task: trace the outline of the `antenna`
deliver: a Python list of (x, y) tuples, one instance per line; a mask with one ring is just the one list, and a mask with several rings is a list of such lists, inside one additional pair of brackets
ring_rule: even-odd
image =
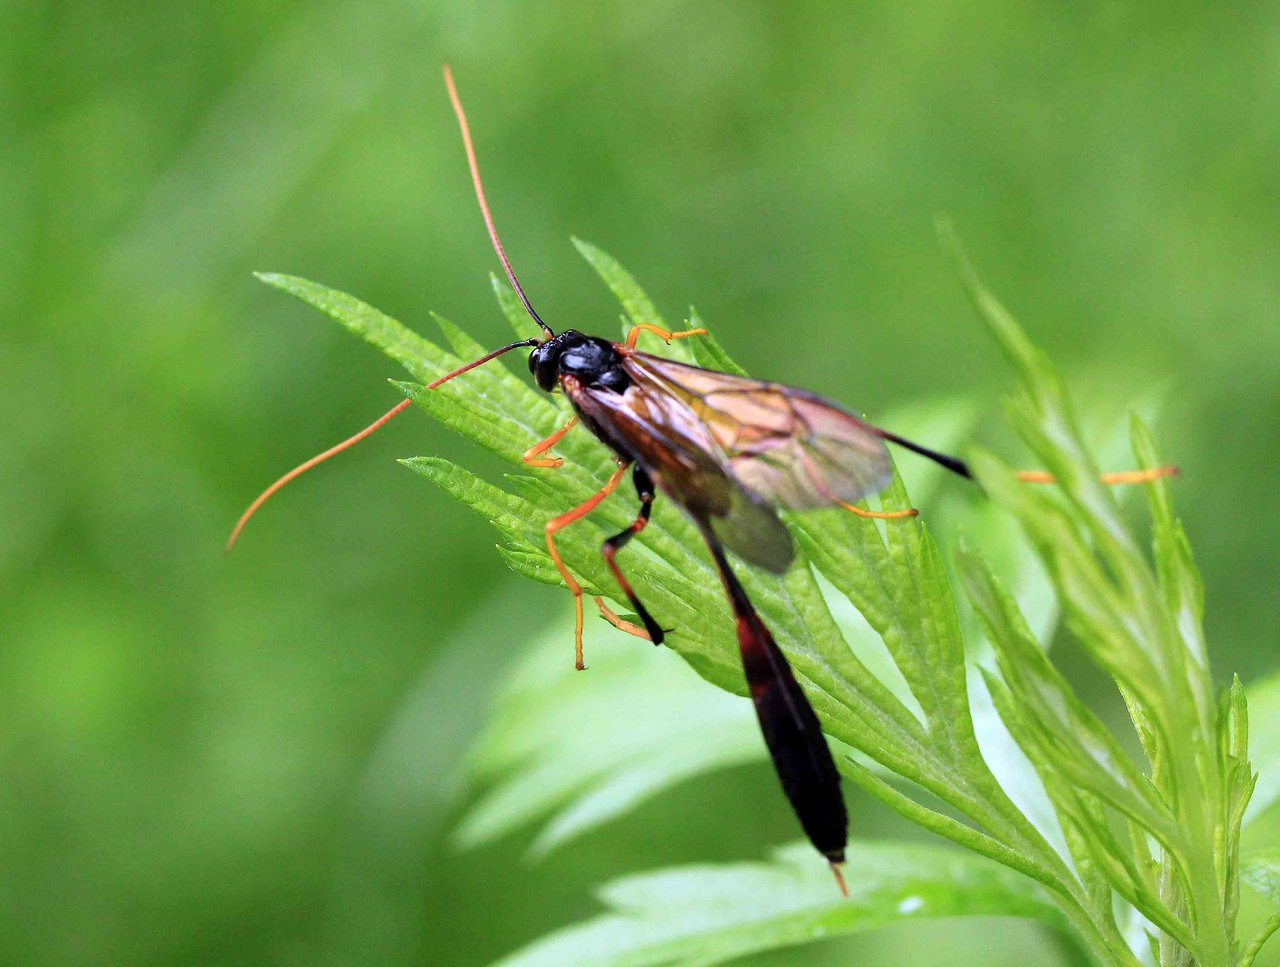
[(450, 67), (446, 62), (443, 68), (445, 82), (460, 128), (478, 202), (495, 250), (515, 291), (527, 312), (544, 333), (544, 339), (551, 339), (555, 334), (533, 308), (510, 263), (499, 237), (485, 196), (475, 151), (469, 129), (468, 121), (456, 88)]
[[(491, 352), (446, 374), (427, 385), (426, 389), (433, 390), (445, 382), (513, 349), (524, 347), (535, 347), (555, 334), (533, 308), (517, 278), (498, 236), (484, 192), (474, 148), (466, 116), (457, 92), (450, 68), (446, 63), (443, 69), (447, 89), (458, 120), (478, 201), (495, 250), (515, 291), (527, 312), (542, 330), (543, 337), (518, 341)], [(408, 407), (411, 401), (406, 399), (369, 425), (344, 441), (306, 461), (276, 480), (253, 501), (238, 520), (228, 540), (225, 550), (231, 551), (246, 523), (268, 499), (284, 486), (303, 473), (366, 438)]]
[[(230, 553), (247, 522), (265, 502), (280, 489), (297, 477), (319, 464), (356, 444), (379, 429), (411, 405), (413, 400), (406, 398), (371, 424), (340, 443), (313, 457), (283, 475), (264, 490), (247, 508), (236, 523), (225, 546), (224, 553)], [(535, 337), (509, 344), (455, 369), (426, 385), (425, 389), (434, 390), (442, 384), (507, 352), (517, 348), (537, 346), (540, 342)]]

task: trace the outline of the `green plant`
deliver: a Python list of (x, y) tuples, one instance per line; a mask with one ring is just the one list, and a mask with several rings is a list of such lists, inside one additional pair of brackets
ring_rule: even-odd
[[(813, 857), (788, 851), (769, 864), (658, 871), (605, 886), (602, 898), (616, 910), (515, 954), (510, 964), (702, 964), (903, 917), (995, 912), (1035, 917), (1075, 937), (1099, 964), (1248, 965), (1266, 933), (1242, 951), (1236, 935), (1240, 874), (1240, 830), (1255, 780), (1249, 764), (1245, 700), (1240, 682), (1215, 693), (1201, 629), (1201, 584), (1164, 480), (1145, 485), (1153, 532), (1153, 560), (1142, 551), (1084, 445), (1060, 378), (1003, 307), (980, 285), (951, 236), (943, 230), (974, 303), (1021, 383), (1009, 410), (1012, 426), (1060, 486), (1029, 488), (989, 452), (972, 454), (978, 481), (993, 501), (1018, 523), (1047, 572), (1067, 623), (1091, 659), (1117, 682), (1146, 760), (1141, 768), (1055, 669), (1010, 590), (974, 547), (961, 548), (956, 570), (995, 657), (972, 673), (950, 575), (923, 520), (876, 524), (833, 509), (787, 516), (803, 557), (781, 580), (743, 570), (743, 581), (792, 663), (829, 735), (854, 753), (840, 757), (845, 776), (911, 820), (968, 849), (856, 843), (851, 847), (853, 902), (840, 901)], [(317, 307), (404, 365), (416, 381), (396, 384), (431, 415), (520, 469), (520, 453), (566, 420), (565, 401), (541, 394), (497, 364), (429, 392), (422, 385), (485, 351), (458, 328), (438, 317), (449, 353), (353, 298), (296, 278), (265, 274), (262, 279)], [(543, 837), (543, 849), (567, 838), (575, 827), (603, 821), (674, 777), (751, 755), (738, 743), (716, 744), (674, 766), (661, 766), (644, 742), (631, 749), (560, 759), (472, 815), (462, 835), (481, 840), (559, 801), (578, 800)], [(629, 567), (655, 613), (676, 630), (669, 645), (707, 681), (740, 695), (745, 690), (730, 619), (695, 529), (672, 507), (661, 503)], [(574, 433), (557, 447), (566, 464), (554, 472), (510, 474), (501, 488), (440, 457), (404, 461), (493, 524), (503, 538), (498, 550), (513, 570), (538, 582), (561, 583), (542, 543), (543, 521), (590, 496), (610, 469), (609, 455), (588, 433)], [(630, 504), (607, 502), (590, 518), (561, 533), (560, 551), (591, 593), (618, 596), (598, 551), (602, 538), (630, 522)], [(533, 735), (562, 727), (564, 710), (553, 703), (514, 704), (505, 742), (490, 746), (488, 766), (501, 772), (534, 753)], [(993, 773), (974, 726), (974, 702), (989, 700), (1026, 759), (1020, 796)], [(627, 323), (665, 323), (632, 278), (599, 249), (577, 245), (622, 303)], [(874, 650), (851, 648), (829, 605), (851, 601), (892, 661), (874, 669)], [(670, 355), (713, 368), (736, 369), (713, 337), (670, 346)], [(519, 337), (532, 331), (512, 293), (495, 279), (498, 300)], [(1139, 466), (1158, 462), (1150, 434), (1135, 417), (1131, 444)], [(649, 768), (630, 789), (610, 764), (615, 754)], [(879, 498), (887, 510), (911, 505), (899, 478)], [(1024, 805), (1029, 796), (1048, 807), (1038, 815)]]

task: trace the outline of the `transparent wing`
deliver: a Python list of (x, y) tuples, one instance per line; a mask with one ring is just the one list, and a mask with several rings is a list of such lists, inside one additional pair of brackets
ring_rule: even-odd
[(805, 390), (704, 369), (633, 351), (623, 361), (635, 384), (647, 387), (653, 395), (679, 398), (699, 420), (722, 453), (734, 477), (752, 494), (774, 506), (786, 509), (807, 509), (855, 501), (885, 488), (892, 476), (892, 464), (883, 439), (874, 428), (826, 399)]
[(795, 556), (789, 532), (766, 501), (743, 486), (734, 476), (712, 432), (683, 399), (655, 389), (651, 384), (635, 380), (623, 393), (583, 386), (571, 377), (565, 377), (561, 385), (589, 428), (620, 455), (637, 461), (646, 469), (661, 490), (697, 520), (705, 522), (727, 547), (752, 564), (780, 574), (786, 570)]

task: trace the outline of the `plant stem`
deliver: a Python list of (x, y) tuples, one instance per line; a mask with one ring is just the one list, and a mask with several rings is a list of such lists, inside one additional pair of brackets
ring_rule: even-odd
[(1200, 967), (1232, 967), (1231, 944), (1223, 917), (1224, 903), (1219, 887), (1214, 845), (1212, 800), (1217, 797), (1207, 796), (1198, 770), (1194, 768), (1194, 754), (1187, 750), (1172, 756), (1181, 823), (1185, 835), (1182, 856), (1189, 894), (1187, 900), (1197, 947), (1193, 952)]
[(1242, 954), (1239, 963), (1239, 967), (1251, 967), (1264, 944), (1280, 927), (1280, 911), (1269, 918)]

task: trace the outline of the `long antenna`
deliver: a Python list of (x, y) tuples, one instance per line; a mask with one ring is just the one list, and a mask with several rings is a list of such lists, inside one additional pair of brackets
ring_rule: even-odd
[[(365, 428), (338, 444), (311, 458), (280, 477), (263, 491), (247, 508), (236, 523), (225, 546), (224, 553), (230, 552), (248, 521), (265, 502), (284, 486), (308, 470), (356, 444), (379, 429), (411, 405), (413, 400), (406, 398)], [(433, 390), (444, 383), (513, 349), (539, 345), (539, 340), (532, 338), (510, 344), (493, 351), (446, 374), (426, 385), (426, 389)]]
[(498, 235), (484, 192), (476, 155), (465, 112), (459, 97), (449, 65), (445, 63), (443, 70), (446, 85), (460, 128), (479, 205), (495, 250), (505, 270), (507, 276), (528, 314), (543, 331), (545, 339), (551, 339), (555, 334), (536, 312), (517, 278)]

